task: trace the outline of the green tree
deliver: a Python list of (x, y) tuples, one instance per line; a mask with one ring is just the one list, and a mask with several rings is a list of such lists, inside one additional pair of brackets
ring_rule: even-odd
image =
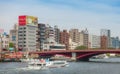
[(12, 47), (10, 48), (14, 47), (14, 44), (13, 43), (9, 43), (9, 47)]
[(85, 46), (78, 46), (74, 49), (78, 50), (87, 49), (87, 47)]
[(13, 48), (16, 53), (17, 51), (17, 49), (16, 49), (14, 44), (13, 43), (9, 43), (9, 48)]

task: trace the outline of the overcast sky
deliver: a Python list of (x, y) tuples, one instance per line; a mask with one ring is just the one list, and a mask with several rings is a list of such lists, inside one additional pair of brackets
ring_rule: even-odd
[(18, 16), (21, 15), (30, 15), (38, 17), (39, 23), (41, 23), (50, 24), (51, 26), (58, 25), (58, 26), (61, 30), (64, 29), (68, 29), (77, 28), (81, 31), (83, 29), (87, 28), (90, 34), (99, 35), (100, 33), (100, 29), (110, 29), (111, 31), (112, 36), (120, 36), (120, 0), (0, 0), (0, 28), (2, 28), (7, 32), (9, 32), (10, 29), (12, 29), (14, 24), (17, 23), (18, 23)]

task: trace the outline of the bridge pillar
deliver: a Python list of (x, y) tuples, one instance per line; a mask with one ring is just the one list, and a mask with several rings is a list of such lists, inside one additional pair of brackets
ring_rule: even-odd
[(77, 59), (76, 58), (76, 54), (77, 53), (73, 52), (70, 54), (72, 55), (71, 60), (76, 61)]

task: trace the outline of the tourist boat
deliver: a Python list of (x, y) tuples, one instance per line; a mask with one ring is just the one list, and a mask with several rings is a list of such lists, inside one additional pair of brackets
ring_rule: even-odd
[(46, 62), (46, 66), (49, 68), (50, 68), (63, 67), (68, 66), (68, 62), (66, 61), (48, 61), (50, 62)]
[(35, 59), (30, 61), (29, 61), (28, 65), (28, 69), (33, 69), (37, 70), (42, 69), (46, 69), (46, 64), (45, 60), (41, 59), (42, 60)]

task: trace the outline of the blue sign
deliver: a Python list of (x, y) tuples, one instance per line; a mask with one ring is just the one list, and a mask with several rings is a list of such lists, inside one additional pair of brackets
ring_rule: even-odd
[(10, 51), (14, 51), (14, 48), (9, 48)]
[(5, 31), (3, 35), (6, 36), (7, 34)]

